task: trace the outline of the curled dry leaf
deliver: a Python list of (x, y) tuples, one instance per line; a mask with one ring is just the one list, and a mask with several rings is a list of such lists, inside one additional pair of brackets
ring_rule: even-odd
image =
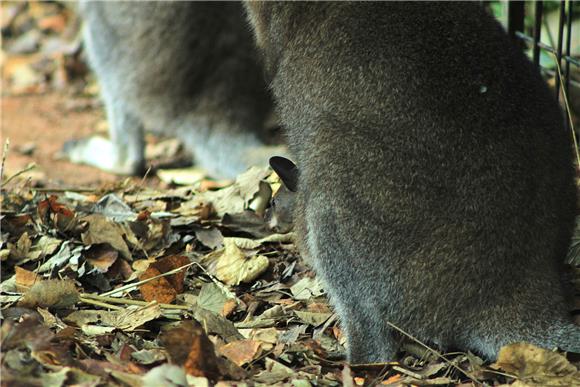
[(234, 238), (224, 238), (224, 248), (213, 252), (205, 256), (202, 260), (208, 267), (208, 271), (216, 276), (220, 280), (229, 285), (237, 285), (241, 283), (247, 283), (252, 281), (261, 275), (269, 267), (269, 260), (265, 256), (257, 255), (252, 255), (248, 257), (246, 253), (237, 246)]
[(260, 191), (260, 182), (268, 176), (270, 172), (267, 168), (260, 168), (252, 167), (246, 172), (238, 177), (234, 183), (228, 187), (215, 191), (208, 191), (196, 194), (193, 199), (183, 204), (176, 212), (185, 216), (196, 215), (200, 213), (200, 208), (203, 208), (204, 204), (210, 203), (217, 216), (221, 218), (227, 213), (232, 214), (240, 213), (249, 207), (250, 202)]
[(37, 210), (40, 220), (45, 223), (52, 222), (59, 231), (66, 232), (71, 230), (77, 226), (77, 220), (74, 212), (61, 203), (58, 202), (56, 195), (52, 195), (45, 200), (39, 202)]
[(163, 169), (159, 169), (157, 172), (157, 176), (164, 182), (169, 184), (186, 185), (193, 185), (199, 182), (208, 176), (206, 171), (200, 168), (194, 167), (189, 168)]
[(325, 292), (321, 285), (319, 281), (315, 278), (304, 277), (290, 288), (291, 292), (295, 300), (307, 300), (321, 296), (325, 294)]
[(133, 331), (147, 322), (155, 319), (161, 316), (162, 314), (161, 308), (155, 302), (148, 305), (140, 307), (128, 307), (127, 309), (113, 312), (110, 312), (112, 317), (110, 324), (119, 329), (126, 331)]

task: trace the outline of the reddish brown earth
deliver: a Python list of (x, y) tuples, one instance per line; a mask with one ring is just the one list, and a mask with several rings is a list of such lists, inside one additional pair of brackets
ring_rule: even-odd
[[(54, 92), (46, 94), (38, 95), (2, 96), (1, 104), (0, 139), (3, 147), (7, 138), (11, 143), (6, 157), (4, 176), (8, 177), (24, 169), (32, 162), (38, 166), (26, 175), (32, 177), (33, 182), (42, 182), (45, 187), (94, 187), (103, 183), (115, 181), (123, 178), (86, 166), (73, 164), (65, 160), (59, 160), (55, 157), (66, 141), (75, 138), (85, 137), (95, 132), (94, 128), (105, 118), (101, 108), (95, 108), (92, 99), (68, 96), (61, 93)], [(26, 154), (22, 150), (34, 146), (32, 154)]]

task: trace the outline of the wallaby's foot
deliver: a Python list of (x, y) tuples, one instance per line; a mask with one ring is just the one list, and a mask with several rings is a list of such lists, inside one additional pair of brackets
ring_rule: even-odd
[(252, 147), (248, 149), (245, 155), (244, 159), (245, 163), (249, 166), (268, 166), (270, 158), (274, 156), (279, 156), (288, 158), (289, 156), (287, 147), (282, 145), (276, 146), (262, 146)]
[(67, 141), (62, 149), (64, 154), (72, 163), (80, 163), (90, 165), (111, 173), (122, 175), (137, 175), (142, 174), (145, 170), (145, 161), (143, 156), (143, 152), (131, 152), (130, 147), (122, 147), (103, 137), (95, 136), (84, 139)]
[(214, 138), (208, 139), (204, 146), (194, 146), (195, 164), (205, 169), (211, 177), (222, 178), (234, 178), (251, 167), (264, 167), (268, 166), (269, 158), (276, 155), (288, 155), (287, 147), (281, 146), (249, 145), (245, 146), (233, 139), (216, 146)]

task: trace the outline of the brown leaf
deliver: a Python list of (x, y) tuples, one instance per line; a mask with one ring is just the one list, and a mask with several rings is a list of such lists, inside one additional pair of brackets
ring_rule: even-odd
[(81, 238), (84, 244), (88, 245), (108, 243), (112, 247), (123, 255), (123, 257), (130, 260), (131, 258), (131, 254), (123, 237), (124, 233), (124, 229), (119, 225), (100, 214), (93, 214), (82, 218), (81, 221), (88, 222), (88, 229), (82, 233)]
[[(161, 273), (165, 273), (183, 266), (191, 262), (188, 257), (184, 256), (173, 255), (165, 257), (155, 262), (151, 266), (155, 267)], [(186, 273), (186, 270), (182, 270), (177, 273), (166, 277), (165, 277), (170, 284), (171, 284), (178, 294), (184, 292), (184, 281)]]
[[(161, 277), (143, 284), (138, 287), (144, 300), (149, 302), (154, 300), (160, 303), (170, 303), (174, 301), (178, 293), (167, 279), (167, 277)], [(150, 266), (139, 278), (140, 281), (154, 277), (158, 275), (163, 274), (158, 269)]]
[(225, 345), (220, 348), (219, 349), (220, 354), (228, 358), (234, 363), (239, 366), (249, 363), (257, 358), (260, 354), (261, 344), (259, 341), (251, 340), (238, 340)]
[(577, 368), (573, 365), (561, 354), (540, 348), (530, 344), (522, 343), (516, 343), (501, 348), (497, 361), (492, 367), (501, 369), (520, 377), (519, 386), (565, 386), (580, 385), (580, 373)]
[(200, 324), (195, 321), (188, 321), (183, 321), (178, 327), (165, 332), (160, 337), (161, 341), (169, 353), (172, 363), (183, 366), (188, 374), (194, 376), (201, 376), (215, 381), (219, 376), (218, 360), (215, 354), (213, 345), (203, 330)]
[(15, 270), (15, 283), (19, 291), (24, 290), (21, 288), (28, 289), (34, 285), (34, 283), (38, 281), (38, 274), (28, 270), (22, 268), (16, 265)]
[(51, 222), (59, 231), (65, 232), (73, 229), (77, 225), (77, 220), (74, 212), (69, 209), (64, 205), (58, 202), (56, 195), (51, 195), (48, 199), (41, 201), (38, 205), (37, 209), (40, 219), (45, 223)]
[(118, 251), (114, 249), (108, 244), (95, 244), (90, 247), (84, 254), (84, 255), (88, 262), (100, 272), (103, 273), (107, 272), (111, 266), (115, 263), (119, 255)]
[(237, 309), (238, 303), (235, 299), (229, 299), (225, 301), (225, 302), (220, 313), (223, 317), (227, 317)]

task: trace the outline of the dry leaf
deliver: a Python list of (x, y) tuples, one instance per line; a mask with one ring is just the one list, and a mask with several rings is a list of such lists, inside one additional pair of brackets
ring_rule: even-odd
[(295, 314), (304, 322), (315, 327), (322, 325), (326, 320), (332, 316), (332, 313), (318, 313), (302, 311), (295, 311)]
[[(174, 301), (178, 293), (168, 280), (167, 277), (161, 277), (143, 284), (139, 286), (140, 291), (142, 296), (145, 301), (156, 301), (159, 303), (170, 303)], [(158, 275), (163, 274), (156, 268), (150, 266), (139, 278), (140, 281), (154, 277)]]
[(122, 254), (124, 258), (131, 260), (131, 254), (125, 241), (123, 238), (124, 233), (122, 227), (100, 214), (93, 214), (82, 218), (81, 220), (88, 223), (88, 228), (81, 236), (82, 240), (85, 245), (89, 245), (107, 243)]
[(74, 282), (67, 280), (43, 280), (35, 283), (24, 295), (18, 305), (32, 308), (38, 306), (44, 308), (66, 308), (75, 304), (79, 298), (79, 294), (75, 286)]
[[(164, 257), (154, 262), (151, 266), (157, 269), (161, 273), (165, 273), (191, 263), (190, 259), (188, 257), (181, 255), (173, 255)], [(186, 269), (184, 269), (176, 273), (165, 277), (169, 283), (173, 286), (177, 293), (182, 293), (184, 290), (184, 281), (186, 273)]]
[(102, 273), (107, 272), (109, 268), (113, 265), (119, 256), (119, 252), (111, 247), (109, 244), (95, 244), (97, 245), (92, 245), (89, 249), (85, 251), (84, 255), (88, 262), (98, 271)]
[(16, 243), (16, 244), (12, 245), (10, 249), (10, 255), (12, 259), (18, 260), (22, 260), (26, 258), (30, 250), (32, 243), (29, 237), (27, 232), (24, 232), (20, 237)]
[(159, 304), (152, 303), (147, 305), (138, 307), (136, 306), (130, 306), (125, 309), (113, 311), (85, 310), (73, 312), (64, 318), (65, 321), (73, 323), (85, 330), (92, 329), (102, 330), (101, 334), (111, 332), (110, 328), (128, 331), (132, 331), (138, 328), (145, 323), (160, 317), (162, 313)]
[(516, 343), (501, 348), (496, 362), (492, 368), (498, 368), (515, 375), (520, 379), (513, 385), (522, 386), (580, 386), (580, 371), (573, 365), (561, 354), (537, 347), (533, 345), (524, 343)]
[(219, 348), (219, 352), (224, 356), (231, 360), (235, 364), (239, 366), (249, 363), (259, 357), (260, 353), (261, 343), (257, 341), (253, 340), (249, 340), (240, 340), (232, 342), (223, 346)]
[(38, 274), (28, 270), (22, 268), (16, 265), (15, 270), (15, 284), (18, 290), (24, 291), (32, 287), (39, 279)]
[(319, 281), (315, 278), (304, 277), (290, 288), (290, 290), (295, 300), (308, 300), (312, 298), (318, 297), (325, 294), (325, 292), (321, 285)]
[(261, 275), (269, 267), (269, 260), (264, 256), (256, 255), (248, 257), (236, 244), (233, 238), (224, 238), (224, 248), (209, 254), (201, 260), (208, 265), (209, 272), (228, 285), (237, 285), (243, 282), (247, 283), (252, 281)]
[(124, 331), (133, 331), (147, 322), (155, 319), (161, 316), (162, 314), (160, 307), (155, 302), (148, 305), (140, 307), (131, 306), (124, 310), (122, 310), (111, 312), (111, 318), (109, 322), (110, 325)]
[(227, 294), (224, 293), (220, 287), (213, 283), (208, 283), (203, 285), (198, 296), (197, 301), (197, 305), (214, 313), (217, 314), (221, 313), (225, 303), (229, 298)]
[(168, 387), (179, 386), (187, 386), (188, 382), (183, 368), (169, 364), (164, 364), (150, 370), (142, 379), (143, 386), (147, 387), (170, 386)]
[(215, 191), (207, 191), (196, 195), (192, 200), (185, 203), (176, 211), (183, 215), (191, 215), (192, 209), (198, 208), (204, 203), (211, 203), (216, 215), (221, 218), (227, 213), (232, 214), (240, 213), (249, 207), (250, 202), (260, 190), (260, 182), (267, 177), (269, 173), (267, 168), (260, 168), (252, 167), (246, 172), (238, 177), (235, 183), (228, 187)]
[(160, 338), (162, 342), (169, 354), (173, 363), (184, 367), (187, 373), (194, 376), (207, 377), (208, 379), (215, 380), (219, 377), (218, 362), (213, 345), (202, 328), (200, 324), (194, 321), (183, 321), (177, 327), (163, 333)]

